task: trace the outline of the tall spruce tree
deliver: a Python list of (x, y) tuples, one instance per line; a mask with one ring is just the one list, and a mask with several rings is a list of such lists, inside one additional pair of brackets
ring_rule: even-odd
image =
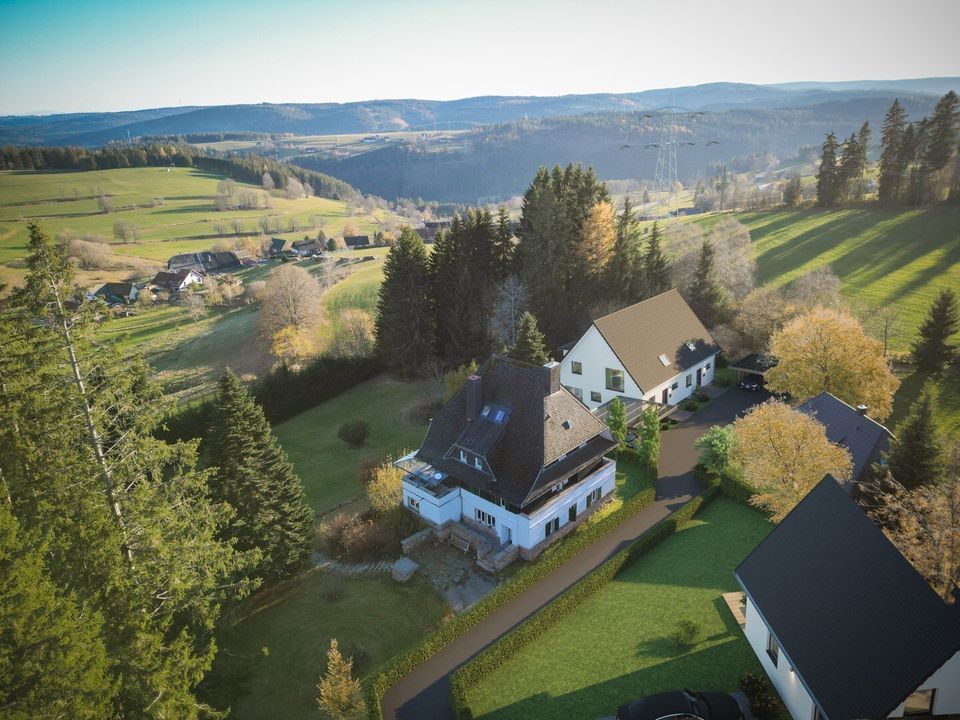
[(412, 229), (405, 227), (396, 243), (388, 252), (384, 265), (384, 279), (379, 291), (375, 331), (378, 353), (388, 369), (401, 375), (412, 377), (422, 373), (426, 363), (433, 355), (434, 332), (429, 294), (429, 276), (426, 253), (422, 241)]
[(623, 209), (617, 218), (616, 237), (612, 258), (610, 262), (610, 273), (609, 286), (612, 292), (612, 299), (619, 305), (629, 305), (644, 299), (646, 281), (644, 270), (642, 243), (635, 213), (628, 197), (624, 201)]
[(513, 257), (513, 227), (506, 207), (499, 206), (494, 241), (494, 271), (497, 281), (502, 282), (506, 277), (510, 269)]
[(651, 231), (643, 261), (644, 283), (644, 299), (658, 295), (670, 289), (672, 285), (669, 263), (660, 246), (661, 232), (657, 223), (655, 222)]
[(879, 178), (878, 198), (881, 203), (887, 205), (895, 205), (899, 203), (902, 196), (905, 172), (905, 168), (901, 165), (907, 114), (896, 98), (885, 115), (881, 133), (881, 148)]
[(0, 501), (0, 678), (0, 714), (9, 720), (28, 720), (59, 717), (97, 720), (111, 716), (111, 701), (117, 691), (109, 672), (107, 654), (100, 634), (102, 619), (97, 613), (86, 613), (74, 596), (57, 587), (50, 577), (45, 566), (43, 548), (30, 542), (21, 531), (6, 499), (7, 489), (0, 480), (3, 497)]
[(840, 184), (841, 180), (837, 157), (838, 142), (834, 133), (830, 132), (823, 143), (820, 166), (817, 175), (817, 206), (824, 208), (831, 208), (836, 206), (839, 198)]
[(952, 159), (957, 145), (960, 99), (954, 91), (950, 91), (940, 99), (929, 122), (921, 160), (923, 179), (923, 202), (933, 202), (943, 199), (949, 178), (940, 176)]
[(313, 529), (314, 513), (306, 503), (303, 486), (285, 452), (279, 444), (261, 408), (234, 373), (228, 370), (221, 377), (214, 413), (216, 420), (210, 428), (207, 445), (210, 464), (216, 468), (210, 483), (211, 495), (218, 501), (228, 503), (236, 513), (224, 535), (234, 541), (238, 549), (260, 551), (255, 573), (269, 583), (288, 577), (301, 568), (309, 553)]
[(3, 309), (4, 334), (0, 335), (0, 470), (9, 490), (10, 508), (24, 532), (44, 546), (48, 576), (62, 592), (68, 589), (106, 649), (109, 673), (115, 692), (108, 697), (113, 717), (143, 717), (146, 707), (152, 717), (196, 718), (202, 710), (192, 691), (212, 663), (216, 648), (211, 631), (223, 605), (242, 597), (251, 584), (231, 582), (246, 566), (247, 558), (216, 538), (228, 519), (227, 509), (208, 501), (207, 475), (197, 471), (194, 445), (170, 445), (154, 437), (163, 407), (161, 392), (143, 361), (124, 359), (113, 345), (93, 342), (96, 323), (106, 315), (99, 303), (81, 303), (78, 310), (69, 301), (81, 296), (74, 284), (72, 265), (37, 225), (31, 226), (27, 280)]
[(525, 312), (521, 318), (516, 344), (509, 355), (515, 359), (532, 364), (541, 365), (549, 361), (544, 335), (539, 329), (536, 318), (530, 312)]
[(946, 456), (942, 433), (934, 416), (934, 388), (928, 383), (912, 406), (907, 417), (898, 426), (887, 459), (889, 469), (894, 478), (907, 489), (911, 490), (923, 484), (938, 485), (946, 475)]
[(950, 341), (960, 327), (960, 308), (956, 294), (953, 290), (945, 288), (941, 290), (929, 308), (927, 316), (919, 328), (919, 335), (912, 348), (914, 357), (921, 372), (932, 373), (940, 372), (956, 358), (957, 344)]
[(714, 327), (728, 321), (732, 310), (725, 290), (719, 280), (715, 264), (715, 252), (709, 240), (705, 240), (702, 245), (692, 284), (689, 291), (690, 305), (703, 323), (709, 327)]

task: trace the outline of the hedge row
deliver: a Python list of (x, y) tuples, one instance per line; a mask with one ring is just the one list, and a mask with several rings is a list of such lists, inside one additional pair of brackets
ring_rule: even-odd
[[(508, 581), (498, 587), (464, 613), (455, 617), (419, 642), (416, 646), (387, 662), (380, 671), (366, 682), (365, 689), (369, 719), (382, 720), (381, 700), (391, 686), (427, 660), (439, 650), (512, 600), (575, 555), (653, 502), (656, 488), (652, 486), (642, 490), (616, 511), (592, 524), (584, 526), (562, 540), (547, 553), (520, 570)], [(628, 449), (619, 453), (618, 462), (642, 463), (634, 450)]]
[[(381, 372), (382, 366), (376, 358), (343, 359), (321, 356), (312, 361), (299, 371), (292, 371), (283, 366), (276, 368), (251, 386), (251, 393), (261, 405), (268, 420), (275, 425), (334, 397)], [(162, 438), (169, 441), (199, 438), (204, 436), (210, 423), (216, 394), (212, 394), (202, 399), (186, 404), (165, 419), (166, 430), (157, 434)]]
[(684, 523), (690, 520), (699, 509), (719, 493), (717, 487), (709, 487), (706, 491), (648, 530), (629, 546), (605, 562), (553, 601), (546, 605), (525, 621), (493, 643), (455, 671), (450, 677), (451, 701), (457, 720), (474, 720), (466, 698), (467, 690), (514, 655), (522, 648), (540, 637), (544, 631), (554, 624), (612, 580), (625, 566), (634, 561), (664, 539), (670, 536)]
[(719, 475), (709, 471), (703, 466), (698, 464), (695, 469), (695, 477), (703, 487), (716, 487), (729, 499), (757, 510), (758, 508), (750, 502), (755, 492), (743, 479), (733, 472), (725, 472)]

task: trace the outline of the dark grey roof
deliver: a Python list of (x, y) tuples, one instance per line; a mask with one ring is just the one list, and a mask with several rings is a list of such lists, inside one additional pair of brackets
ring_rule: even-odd
[(742, 358), (738, 361), (730, 364), (729, 367), (736, 370), (741, 370), (758, 374), (763, 375), (769, 370), (778, 364), (778, 358), (772, 355), (766, 354), (753, 353)]
[(128, 299), (134, 290), (134, 284), (129, 282), (109, 282), (103, 284), (95, 291), (94, 296), (108, 298), (112, 296), (121, 299)]
[[(489, 404), (507, 409), (506, 422), (500, 427), (481, 415), (469, 422), (466, 418), (466, 386), (460, 389), (435, 416), (416, 457), (460, 480), (480, 487), (519, 507), (529, 504), (550, 490), (551, 486), (583, 466), (596, 460), (615, 446), (604, 424), (557, 382), (555, 391), (550, 391), (550, 369), (518, 362), (495, 355), (478, 373), (481, 377), (480, 409)], [(451, 451), (455, 444), (486, 457), (493, 477), (458, 461)]]
[(885, 717), (960, 649), (960, 603), (946, 605), (833, 478), (827, 475), (738, 567), (734, 574), (777, 640), (786, 658), (828, 720)]
[(202, 252), (173, 255), (168, 261), (168, 270), (173, 271), (184, 269), (191, 269), (201, 273), (222, 271), (236, 268), (241, 265), (238, 255), (231, 251), (222, 252), (202, 251)]
[(344, 243), (348, 246), (364, 246), (369, 244), (369, 237), (366, 235), (360, 235), (356, 236), (344, 236)]
[[(646, 392), (720, 351), (720, 347), (677, 290), (673, 289), (598, 319), (593, 323), (642, 391)], [(663, 354), (671, 364), (665, 366), (658, 357)]]
[(826, 391), (800, 405), (797, 409), (811, 416), (825, 426), (828, 439), (832, 442), (847, 448), (851, 454), (853, 462), (852, 481), (857, 481), (870, 463), (879, 459), (881, 453), (887, 451), (892, 434), (888, 429)]

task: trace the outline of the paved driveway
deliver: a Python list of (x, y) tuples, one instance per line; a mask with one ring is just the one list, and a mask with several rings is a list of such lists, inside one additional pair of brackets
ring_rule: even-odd
[(701, 491), (692, 474), (697, 460), (693, 442), (712, 425), (729, 423), (754, 403), (764, 400), (765, 396), (733, 388), (696, 413), (693, 417), (663, 434), (656, 501), (584, 550), (432, 656), (429, 660), (396, 683), (385, 695), (382, 705), (384, 718), (397, 718), (403, 720), (451, 720), (454, 716), (449, 700), (449, 673), (574, 584), (599, 565), (638, 538), (641, 534), (684, 504)]

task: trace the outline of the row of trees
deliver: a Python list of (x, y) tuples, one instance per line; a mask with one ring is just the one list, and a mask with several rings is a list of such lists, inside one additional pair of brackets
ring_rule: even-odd
[(30, 226), (26, 281), (0, 307), (0, 581), (4, 629), (18, 628), (0, 641), (0, 667), (5, 668), (0, 703), (9, 717), (198, 717), (202, 709), (193, 692), (217, 652), (212, 631), (221, 612), (260, 585), (294, 573), (306, 556), (313, 523), (299, 484), (260, 411), (233, 377), (224, 378), (210, 449), (218, 467), (200, 468), (196, 443), (167, 443), (156, 436), (164, 409), (162, 393), (145, 362), (123, 360), (114, 345), (94, 343), (94, 331), (105, 315), (96, 303), (69, 304), (78, 295), (72, 263), (36, 224)]
[[(879, 163), (878, 196), (880, 203), (891, 206), (932, 204), (947, 199), (952, 202), (960, 201), (960, 155), (958, 146), (960, 125), (960, 98), (951, 90), (939, 100), (932, 115), (913, 122), (908, 121), (906, 111), (898, 100), (894, 101), (885, 116), (881, 132), (881, 149)], [(871, 131), (866, 121), (858, 133), (852, 135), (841, 144), (833, 132), (828, 133), (821, 149), (820, 167), (817, 176), (817, 205), (829, 209), (862, 200), (865, 192), (865, 174), (868, 167), (868, 153)], [(791, 191), (799, 191), (799, 186)]]

